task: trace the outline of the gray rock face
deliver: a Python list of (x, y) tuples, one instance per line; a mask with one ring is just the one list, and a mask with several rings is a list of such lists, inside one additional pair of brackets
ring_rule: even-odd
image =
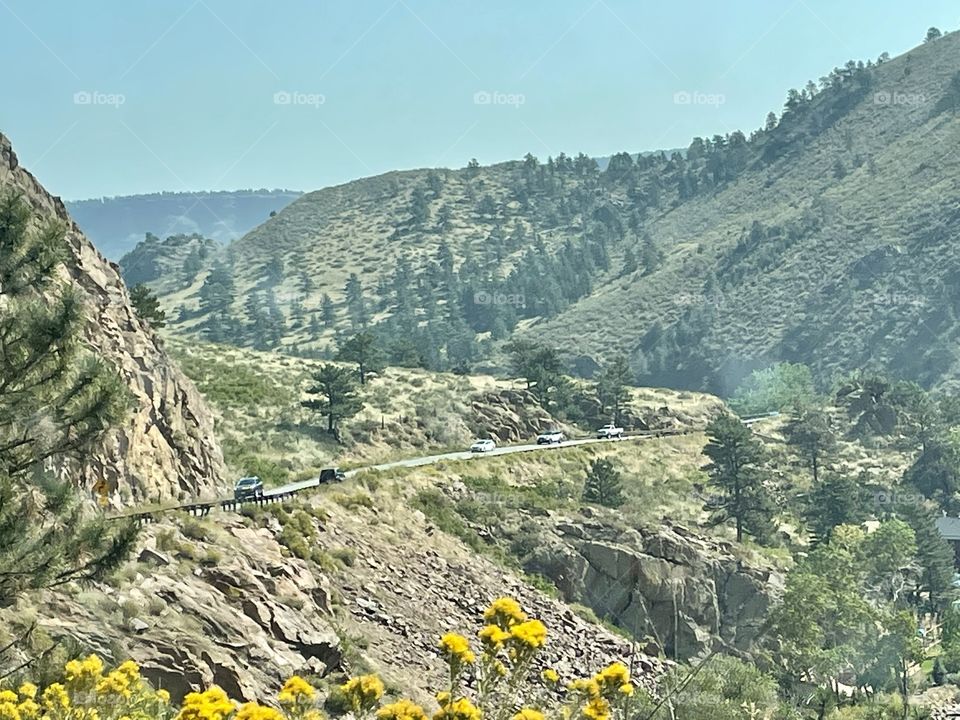
[(637, 637), (652, 636), (668, 657), (686, 659), (702, 653), (719, 643), (732, 651), (747, 651), (751, 647), (770, 606), (778, 594), (782, 579), (769, 571), (747, 567), (733, 558), (721, 544), (702, 539), (680, 527), (663, 526), (647, 534), (628, 529), (612, 540), (610, 527), (599, 530), (596, 523), (573, 523), (566, 518), (553, 526), (557, 538), (537, 551), (528, 562), (526, 569), (552, 578), (567, 600), (583, 603)]
[(222, 452), (214, 435), (212, 414), (193, 385), (168, 358), (157, 335), (138, 318), (130, 303), (128, 293), (114, 265), (100, 255), (69, 216), (61, 200), (52, 196), (20, 165), (8, 139), (0, 133), (0, 192), (16, 192), (31, 206), (38, 220), (56, 220), (65, 224), (67, 252), (60, 274), (80, 292), (86, 304), (85, 342), (92, 352), (112, 362), (122, 377), (134, 398), (134, 410), (123, 426), (113, 431), (89, 460), (83, 479), (88, 488), (103, 478), (115, 492), (114, 501), (158, 501), (213, 494), (224, 478)]

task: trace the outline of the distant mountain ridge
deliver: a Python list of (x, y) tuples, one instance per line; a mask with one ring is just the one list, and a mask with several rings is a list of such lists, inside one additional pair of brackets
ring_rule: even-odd
[(100, 198), (66, 202), (67, 209), (94, 244), (107, 258), (116, 261), (136, 246), (149, 231), (163, 238), (178, 234), (198, 234), (225, 244), (243, 235), (302, 195), (300, 191), (281, 189), (196, 192), (169, 192)]

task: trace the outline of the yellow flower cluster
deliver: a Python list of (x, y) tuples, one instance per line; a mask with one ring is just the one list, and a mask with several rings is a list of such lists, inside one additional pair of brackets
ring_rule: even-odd
[(97, 656), (92, 654), (83, 659), (73, 660), (66, 663), (65, 670), (65, 677), (67, 686), (71, 691), (87, 689), (94, 686), (101, 675), (104, 667), (101, 659)]
[(234, 704), (223, 690), (216, 685), (202, 692), (195, 692), (187, 694), (182, 707), (177, 715), (175, 720), (224, 720), (236, 709)]
[(541, 648), (545, 645), (547, 638), (547, 629), (541, 621), (533, 619), (511, 626), (510, 633), (513, 639), (525, 649), (537, 650)]
[(544, 715), (541, 711), (531, 708), (527, 708), (525, 707), (513, 716), (512, 720), (544, 720)]
[(376, 714), (377, 720), (428, 720), (427, 716), (423, 708), (409, 700), (404, 699), (394, 703), (383, 706)]
[(239, 710), (233, 715), (233, 720), (285, 720), (284, 715), (275, 709), (270, 707), (261, 705), (255, 702), (248, 702), (241, 706)]
[[(504, 597), (496, 599), (484, 613), (485, 624), (477, 634), (483, 651), (478, 659), (465, 635), (446, 633), (439, 641), (440, 652), (450, 665), (450, 685), (436, 695), (439, 710), (431, 716), (419, 705), (405, 698), (380, 706), (386, 688), (376, 674), (350, 678), (338, 688), (355, 720), (483, 720), (488, 717), (515, 720), (545, 720), (547, 714), (569, 720), (625, 720), (635, 689), (626, 665), (613, 662), (594, 676), (569, 683), (566, 701), (559, 700), (560, 675), (552, 668), (539, 673), (541, 688), (531, 687), (537, 657), (548, 641), (548, 629), (540, 620), (529, 618), (515, 599)], [(14, 690), (0, 688), (0, 720), (324, 720), (317, 706), (319, 692), (304, 678), (296, 675), (289, 678), (277, 694), (279, 709), (256, 702), (236, 703), (218, 686), (187, 694), (179, 708), (170, 706), (170, 694), (163, 689), (153, 690), (141, 676), (139, 666), (130, 660), (107, 672), (101, 659), (92, 655), (66, 663), (62, 683), (52, 683), (41, 690), (27, 681)], [(475, 674), (469, 692), (463, 685), (463, 673), (469, 669)]]
[(468, 698), (461, 698), (453, 702), (449, 702), (441, 706), (441, 709), (433, 715), (433, 720), (481, 720), (482, 716), (482, 712)]
[(464, 636), (454, 633), (448, 633), (441, 638), (439, 646), (445, 658), (454, 666), (470, 665), (474, 663), (476, 658), (470, 647), (469, 642)]
[(512, 625), (524, 622), (527, 618), (520, 605), (515, 599), (507, 597), (502, 597), (493, 601), (484, 614), (484, 619), (487, 623), (499, 626), (504, 629), (509, 629)]
[(367, 713), (374, 708), (384, 693), (384, 687), (382, 682), (376, 675), (366, 675), (353, 678), (341, 686), (340, 689), (355, 714)]

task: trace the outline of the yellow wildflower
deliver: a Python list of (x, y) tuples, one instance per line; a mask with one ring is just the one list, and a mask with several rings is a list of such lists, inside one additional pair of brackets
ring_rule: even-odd
[(600, 685), (594, 677), (589, 679), (578, 679), (572, 682), (568, 687), (571, 692), (585, 695), (590, 698), (599, 698), (601, 690)]
[(120, 696), (128, 699), (132, 694), (131, 685), (131, 678), (129, 674), (122, 672), (118, 669), (110, 673), (97, 682), (96, 688), (97, 694), (102, 696), (111, 695)]
[(78, 660), (72, 660), (66, 663), (65, 668), (65, 675), (67, 684), (77, 688), (91, 686), (98, 680), (102, 673), (103, 669), (103, 661), (97, 656), (92, 654), (85, 658)]
[(628, 668), (620, 662), (614, 662), (599, 673), (597, 679), (602, 685), (618, 687), (627, 683), (631, 680)]
[(16, 693), (9, 693), (14, 696), (14, 701), (0, 699), (0, 720), (21, 720), (21, 716), (17, 704), (15, 704), (16, 698)]
[(315, 698), (316, 692), (312, 685), (301, 677), (294, 675), (287, 680), (278, 694), (278, 699), (281, 704), (293, 704), (299, 701), (310, 701)]
[(187, 694), (182, 707), (177, 715), (175, 720), (223, 720), (235, 710), (235, 706), (222, 689), (217, 686), (213, 686), (202, 693), (195, 692)]
[(241, 706), (233, 717), (233, 720), (285, 720), (284, 715), (275, 709), (270, 707), (261, 705), (255, 702), (248, 702)]
[(43, 707), (48, 712), (62, 709), (66, 709), (70, 707), (70, 698), (64, 686), (59, 683), (53, 683), (44, 690), (42, 696)]
[(478, 636), (485, 648), (492, 652), (500, 649), (506, 641), (510, 639), (511, 634), (500, 627), (496, 625), (487, 625), (478, 632)]
[(547, 630), (543, 623), (538, 620), (529, 620), (512, 626), (510, 632), (514, 639), (523, 646), (530, 649), (539, 649), (546, 643), (547, 635)]
[(481, 720), (482, 716), (482, 712), (467, 698), (461, 698), (456, 701), (448, 704), (444, 706), (433, 716), (433, 720)]
[(507, 673), (507, 668), (502, 661), (497, 660), (493, 665), (494, 671), (501, 677), (505, 677)]
[(545, 681), (551, 683), (558, 683), (560, 679), (558, 673), (553, 669), (548, 668), (544, 670), (541, 674), (541, 678)]
[(444, 656), (453, 663), (453, 662), (466, 665), (473, 664), (475, 660), (475, 656), (469, 646), (469, 642), (464, 636), (454, 633), (448, 633), (441, 638), (439, 646)]
[(35, 684), (28, 682), (23, 682), (18, 689), (19, 695), (23, 698), (34, 700), (36, 699), (38, 689)]
[(4, 689), (6, 690), (0, 690), (0, 703), (15, 703), (19, 700), (17, 693), (10, 690)]
[(355, 714), (367, 711), (373, 708), (382, 696), (384, 692), (383, 682), (376, 675), (366, 675), (352, 678), (340, 687)]
[(583, 708), (583, 715), (592, 720), (608, 720), (610, 711), (609, 703), (604, 698), (594, 698)]
[(522, 610), (520, 605), (515, 599), (507, 597), (502, 597), (493, 601), (484, 613), (484, 620), (491, 624), (495, 624), (505, 629), (522, 622), (526, 620), (527, 616)]
[(544, 720), (544, 716), (542, 712), (532, 708), (523, 708), (513, 716), (512, 720)]
[(158, 701), (164, 704), (168, 704), (170, 700), (170, 694), (167, 690), (163, 689), (158, 689), (155, 694)]
[(441, 691), (436, 694), (436, 699), (439, 705), (443, 706), (449, 703), (451, 699), (450, 693), (446, 691)]
[(380, 720), (427, 720), (427, 716), (424, 710), (418, 705), (409, 700), (403, 699), (394, 703), (386, 705), (376, 712), (376, 717)]
[(17, 708), (20, 715), (24, 720), (32, 720), (40, 716), (41, 712), (40, 706), (32, 699), (28, 698), (20, 703)]
[(619, 693), (627, 697), (632, 697), (634, 693), (635, 689), (631, 683), (626, 683), (621, 685), (619, 689)]

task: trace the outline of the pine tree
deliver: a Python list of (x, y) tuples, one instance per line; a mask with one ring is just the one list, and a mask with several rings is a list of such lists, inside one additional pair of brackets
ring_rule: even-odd
[(609, 412), (613, 422), (619, 425), (622, 420), (623, 411), (630, 398), (629, 385), (633, 377), (633, 373), (625, 356), (619, 355), (606, 367), (601, 371), (596, 388), (597, 397), (601, 405), (601, 412), (605, 414)]
[(335, 306), (332, 300), (328, 294), (324, 293), (321, 302), (321, 313), (324, 326), (328, 328), (334, 324), (336, 316)]
[(704, 468), (709, 476), (711, 485), (718, 493), (717, 498), (707, 506), (712, 512), (712, 524), (721, 524), (733, 519), (736, 529), (736, 540), (741, 543), (745, 532), (764, 542), (772, 533), (775, 508), (771, 494), (765, 486), (761, 465), (764, 459), (763, 447), (748, 427), (736, 418), (728, 414), (722, 414), (707, 426), (708, 443), (702, 452), (712, 461)]
[(339, 350), (338, 359), (357, 364), (358, 368), (358, 377), (361, 385), (365, 385), (367, 373), (382, 370), (382, 353), (376, 336), (368, 330), (355, 335), (345, 342)]
[(134, 286), (130, 291), (130, 300), (139, 317), (150, 325), (153, 329), (160, 329), (164, 327), (166, 314), (160, 307), (158, 299), (147, 286), (141, 283)]
[(105, 361), (84, 351), (80, 337), (85, 311), (82, 299), (72, 288), (59, 282), (57, 272), (65, 245), (63, 226), (54, 223), (31, 231), (30, 207), (14, 194), (0, 197), (0, 427), (0, 606), (8, 606), (26, 592), (73, 581), (99, 579), (125, 561), (136, 539), (136, 527), (123, 523), (108, 524), (79, 505), (74, 484), (57, 481), (49, 472), (49, 467), (63, 467), (74, 481), (86, 455), (125, 414), (129, 400), (118, 374)]
[(817, 482), (805, 501), (805, 516), (811, 534), (815, 540), (829, 542), (833, 530), (836, 526), (847, 524), (856, 525), (861, 523), (869, 517), (869, 510), (867, 506), (867, 499), (857, 481), (845, 475), (830, 475)]
[(829, 419), (823, 410), (811, 408), (794, 415), (784, 429), (784, 434), (788, 443), (798, 449), (804, 461), (811, 469), (814, 483), (818, 482), (821, 468), (835, 450), (836, 440), (829, 423)]
[(622, 480), (620, 474), (609, 460), (602, 458), (596, 458), (592, 463), (586, 478), (582, 498), (586, 502), (594, 503), (614, 508), (619, 507), (625, 502), (622, 490)]
[(362, 407), (362, 402), (358, 395), (357, 383), (352, 372), (344, 368), (330, 364), (324, 364), (312, 377), (314, 384), (305, 392), (313, 397), (300, 403), (303, 407), (316, 411), (327, 418), (327, 432), (339, 438), (339, 423), (357, 414)]

